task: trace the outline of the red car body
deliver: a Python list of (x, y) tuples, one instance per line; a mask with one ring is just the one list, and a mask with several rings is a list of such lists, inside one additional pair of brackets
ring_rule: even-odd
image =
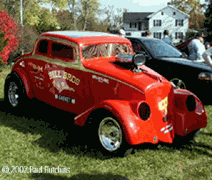
[[(49, 32), (41, 34), (37, 40), (32, 52), (21, 56), (17, 59), (11, 73), (16, 72), (23, 83), (28, 98), (36, 98), (58, 108), (78, 114), (74, 119), (75, 125), (84, 126), (90, 115), (94, 112), (98, 113), (99, 108), (110, 111), (120, 124), (127, 142), (132, 145), (140, 144), (146, 142), (154, 144), (160, 142), (172, 143), (176, 135), (185, 136), (195, 130), (206, 127), (207, 123), (207, 116), (203, 105), (199, 99), (192, 93), (186, 90), (179, 89), (175, 89), (171, 83), (159, 74), (144, 65), (139, 66), (143, 72), (135, 72), (116, 63), (119, 59), (117, 55), (119, 55), (121, 51), (125, 51), (125, 54), (133, 55), (133, 51), (131, 42), (123, 37), (104, 33), (90, 32), (61, 31), (56, 32)], [(101, 51), (96, 49), (101, 48), (100, 44), (117, 44), (111, 45), (113, 53), (112, 56), (104, 57), (105, 49), (109, 50), (109, 45), (104, 45)], [(45, 51), (45, 44), (47, 42), (47, 50)], [(57, 48), (61, 45), (67, 48)], [(92, 50), (93, 45), (97, 46)], [(122, 50), (118, 49), (123, 45)], [(123, 50), (124, 48), (128, 48), (128, 50)], [(72, 54), (67, 53), (69, 50)], [(142, 119), (147, 115), (148, 117)]]

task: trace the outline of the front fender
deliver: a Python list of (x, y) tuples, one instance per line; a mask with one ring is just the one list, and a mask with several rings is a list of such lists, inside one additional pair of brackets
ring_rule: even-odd
[(121, 125), (125, 135), (125, 137), (128, 143), (133, 145), (136, 144), (140, 144), (146, 142), (155, 143), (159, 142), (158, 141), (157, 137), (156, 140), (154, 137), (158, 136), (157, 135), (154, 129), (154, 127), (151, 120), (145, 121), (144, 121), (137, 115), (136, 111), (136, 104), (138, 104), (138, 102), (133, 102), (118, 100), (104, 100), (104, 101), (97, 105), (96, 105), (84, 112), (75, 117), (75, 124), (82, 126), (83, 126), (88, 118), (89, 115), (95, 110), (100, 109), (104, 109), (110, 111), (117, 119)]
[[(187, 90), (177, 89), (174, 91), (175, 95), (175, 116), (174, 125), (175, 133), (181, 136), (185, 136), (191, 132), (193, 131), (207, 126), (207, 114), (204, 107), (202, 103), (197, 96), (192, 93), (189, 91)], [(189, 96), (194, 98), (194, 100), (189, 103), (187, 100)], [(189, 109), (188, 106), (194, 106), (190, 103), (195, 103), (194, 109), (192, 110), (193, 107)]]
[(32, 85), (29, 79), (29, 77), (27, 73), (20, 67), (15, 67), (17, 68), (13, 68), (12, 72), (10, 73), (8, 77), (12, 75), (14, 75), (18, 78), (21, 78), (19, 79), (23, 82), (26, 92), (26, 93), (28, 97), (28, 98), (32, 99), (34, 97)]

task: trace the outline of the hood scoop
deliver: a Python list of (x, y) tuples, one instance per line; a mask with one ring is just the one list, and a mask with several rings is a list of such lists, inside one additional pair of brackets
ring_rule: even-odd
[(121, 66), (124, 68), (129, 69), (135, 73), (139, 73), (144, 71), (139, 67), (137, 67), (145, 64), (145, 56), (140, 54), (135, 54), (137, 55), (120, 55), (116, 56), (115, 62), (114, 64)]
[(134, 55), (119, 55), (117, 56), (115, 61), (114, 64), (118, 65), (126, 69), (128, 69), (134, 72), (135, 73), (140, 73), (142, 72), (151, 77), (159, 81), (160, 82), (162, 82), (162, 79), (160, 77), (148, 72), (148, 71), (145, 70), (140, 67), (141, 66), (145, 64), (146, 59), (144, 55), (140, 54), (136, 54)]

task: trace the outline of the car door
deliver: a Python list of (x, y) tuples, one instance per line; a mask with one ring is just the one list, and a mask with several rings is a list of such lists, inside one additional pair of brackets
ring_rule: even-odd
[(49, 102), (54, 106), (64, 110), (70, 111), (74, 113), (79, 113), (83, 108), (85, 104), (85, 99), (88, 95), (87, 88), (87, 83), (86, 78), (82, 78), (84, 73), (81, 69), (81, 64), (79, 61), (79, 54), (78, 47), (75, 43), (68, 44), (58, 41), (51, 41), (51, 59), (45, 68), (48, 75), (48, 83), (49, 88), (50, 96)]
[(46, 65), (46, 59), (48, 58), (49, 54), (48, 45), (49, 43), (47, 39), (41, 39), (37, 44), (36, 48), (32, 54), (31, 58), (29, 58), (26, 62), (26, 68), (33, 86), (33, 91), (36, 98), (41, 100), (46, 101), (48, 94), (48, 89), (46, 89), (46, 85), (45, 81), (46, 81), (45, 73), (44, 69)]

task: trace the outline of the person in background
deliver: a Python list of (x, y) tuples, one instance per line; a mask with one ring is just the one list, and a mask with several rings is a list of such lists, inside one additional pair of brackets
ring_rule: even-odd
[(202, 56), (207, 64), (212, 68), (212, 58), (211, 60), (212, 52), (212, 47), (208, 48), (202, 55)]
[(203, 37), (200, 37), (200, 41), (204, 46), (204, 41)]
[(125, 32), (123, 27), (119, 30), (119, 34), (124, 37), (126, 33)]
[(145, 37), (151, 37), (151, 33), (148, 29), (146, 32), (145, 30)]
[(188, 45), (188, 50), (189, 54), (188, 59), (197, 61), (198, 62), (203, 62), (205, 61), (202, 56), (202, 55), (205, 51), (206, 50), (204, 45), (203, 45), (201, 41), (202, 35), (202, 33), (197, 33), (195, 37), (196, 38), (192, 40)]
[(205, 48), (206, 50), (210, 48), (211, 46), (209, 42), (206, 42), (205, 44)]
[(163, 41), (172, 46), (175, 47), (173, 43), (168, 36), (169, 36), (169, 31), (168, 30), (164, 30), (164, 34), (163, 32), (164, 36)]

